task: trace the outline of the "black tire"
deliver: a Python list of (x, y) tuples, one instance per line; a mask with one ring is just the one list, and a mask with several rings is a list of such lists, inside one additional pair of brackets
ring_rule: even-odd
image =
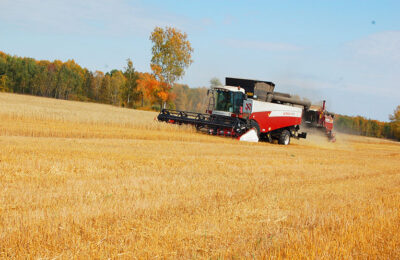
[(290, 144), (290, 132), (286, 129), (282, 131), (279, 137), (278, 143), (282, 145), (286, 145)]
[(251, 128), (255, 128), (257, 133), (258, 138), (260, 138), (260, 128), (258, 124), (255, 120), (251, 120), (250, 123)]

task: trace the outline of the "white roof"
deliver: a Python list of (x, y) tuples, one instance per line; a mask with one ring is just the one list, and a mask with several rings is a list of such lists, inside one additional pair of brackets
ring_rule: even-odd
[(245, 93), (245, 90), (243, 88), (230, 86), (216, 86), (218, 87), (214, 87), (214, 89), (220, 89), (233, 92), (240, 92)]

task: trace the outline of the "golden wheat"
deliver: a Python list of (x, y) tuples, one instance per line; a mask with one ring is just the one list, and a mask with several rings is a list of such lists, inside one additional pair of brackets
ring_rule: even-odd
[(355, 258), (375, 258), (394, 259), (400, 257), (400, 147), (398, 143), (378, 139), (340, 135), (336, 143), (328, 143), (323, 137), (315, 136), (284, 146), (262, 143), (243, 143), (235, 140), (196, 133), (192, 128), (158, 123), (153, 120), (157, 113), (118, 108), (105, 105), (74, 102), (0, 93), (0, 258), (7, 258), (209, 258), (328, 258), (332, 259)]

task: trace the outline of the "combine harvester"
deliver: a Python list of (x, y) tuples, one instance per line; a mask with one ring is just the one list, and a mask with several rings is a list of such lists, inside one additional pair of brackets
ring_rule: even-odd
[(309, 109), (305, 110), (303, 116), (303, 125), (306, 129), (315, 128), (316, 128), (323, 131), (331, 142), (335, 142), (336, 141), (335, 134), (333, 131), (333, 126), (334, 114), (329, 112), (325, 109), (326, 102), (327, 101), (323, 100), (322, 105), (322, 107), (316, 106), (310, 106)]
[(220, 86), (210, 89), (208, 94), (210, 98), (208, 108), (205, 114), (192, 112), (163, 109), (158, 116), (158, 121), (177, 124), (190, 124), (195, 126), (197, 130), (206, 132), (213, 135), (218, 135), (236, 138), (242, 141), (248, 141), (253, 142), (264, 141), (273, 142), (273, 140), (277, 140), (279, 144), (286, 145), (290, 144), (290, 138), (306, 138), (307, 133), (303, 132), (299, 132), (303, 116), (303, 111), (309, 111), (312, 103), (297, 99), (286, 93), (274, 92), (275, 84), (271, 82), (255, 80), (232, 78), (226, 78), (225, 86)]

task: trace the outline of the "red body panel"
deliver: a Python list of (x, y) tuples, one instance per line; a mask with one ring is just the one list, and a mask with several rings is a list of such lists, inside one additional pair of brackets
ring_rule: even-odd
[(331, 116), (325, 116), (324, 125), (325, 128), (329, 131), (331, 131), (333, 128), (333, 120)]
[(260, 132), (266, 133), (274, 130), (282, 128), (301, 124), (301, 118), (299, 117), (284, 117), (286, 116), (278, 117), (271, 117), (269, 116), (271, 112), (269, 111), (265, 111), (267, 112), (255, 112), (250, 115), (250, 119), (251, 119), (255, 120), (258, 124), (260, 128)]

